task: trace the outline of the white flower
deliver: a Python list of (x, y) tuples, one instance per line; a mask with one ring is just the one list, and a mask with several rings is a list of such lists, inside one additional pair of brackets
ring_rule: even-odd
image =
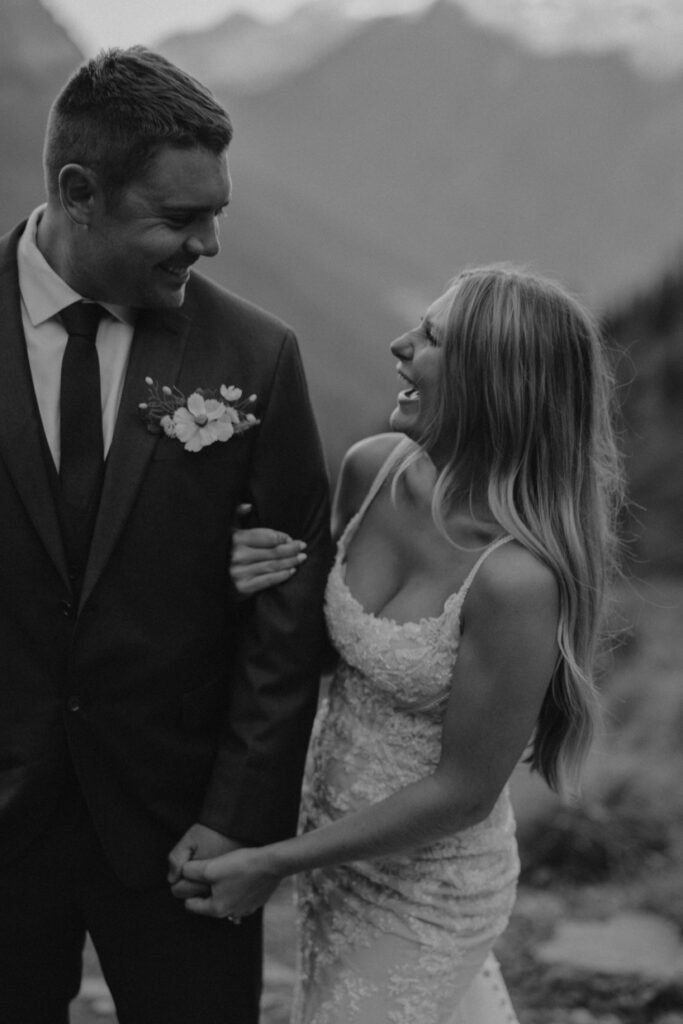
[(234, 434), (234, 424), (230, 414), (235, 412), (215, 399), (206, 399), (196, 392), (189, 396), (186, 408), (182, 407), (176, 410), (173, 416), (175, 435), (184, 445), (187, 451), (196, 451), (215, 442), (228, 440)]
[(149, 388), (149, 401), (139, 403), (140, 412), (150, 431), (157, 433), (162, 431), (170, 438), (179, 439), (187, 451), (196, 452), (218, 441), (223, 442), (251, 428), (259, 422), (253, 413), (246, 413), (245, 408), (256, 400), (255, 394), (242, 401), (242, 390), (234, 386), (220, 385), (219, 392), (222, 402), (213, 390), (199, 389), (186, 398), (176, 387), (160, 386), (148, 376), (145, 380)]

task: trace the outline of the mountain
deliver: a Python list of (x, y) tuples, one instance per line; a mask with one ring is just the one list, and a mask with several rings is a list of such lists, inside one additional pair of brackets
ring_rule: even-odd
[(52, 100), (68, 74), (81, 61), (81, 54), (76, 46), (37, 0), (3, 0), (0, 16), (0, 123), (3, 141), (0, 159), (3, 186), (0, 192), (0, 224), (3, 232), (29, 211), (44, 194), (41, 164), (42, 143), (46, 117)]
[(328, 55), (256, 96), (214, 85), (233, 116), (236, 132), (231, 155), (235, 198), (224, 229), (225, 248), (209, 272), (290, 319), (301, 335), (333, 467), (347, 441), (384, 422), (396, 387), (386, 343), (416, 317), (462, 265), (505, 259), (525, 262), (561, 277), (598, 308), (617, 301), (656, 273), (678, 249), (683, 223), (672, 212), (682, 208), (680, 168), (683, 164), (683, 94), (681, 77), (657, 80), (641, 78), (624, 56), (573, 53), (552, 58), (528, 51), (507, 36), (474, 23), (452, 3), (440, 3), (419, 17), (372, 20)]
[(242, 12), (232, 14), (219, 24), (195, 33), (172, 36), (161, 41), (156, 48), (171, 60), (182, 66), (196, 77), (208, 83), (217, 91), (262, 92), (274, 87), (282, 80), (318, 61), (360, 30), (362, 23), (345, 15), (339, 5), (328, 0), (317, 0), (296, 10), (285, 21), (265, 22)]
[(660, 81), (641, 79), (624, 58), (614, 54), (545, 57), (525, 50), (513, 40), (478, 26), (450, 2), (441, 2), (417, 19), (377, 19), (321, 62), (279, 83), (278, 88), (250, 100), (218, 90), (235, 114), (244, 141), (236, 140), (235, 155), (249, 167), (269, 168), (278, 181), (365, 239), (380, 243), (387, 251), (408, 253), (414, 268), (412, 284), (426, 284), (431, 291), (463, 263), (502, 259), (529, 260), (566, 278), (593, 300), (601, 300), (639, 282), (678, 246), (681, 228), (669, 214), (680, 202), (680, 169), (683, 152), (683, 94), (681, 77)]

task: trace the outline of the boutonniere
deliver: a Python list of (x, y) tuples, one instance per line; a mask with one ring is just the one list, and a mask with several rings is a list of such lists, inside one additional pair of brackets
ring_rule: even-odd
[(150, 377), (145, 377), (149, 391), (148, 400), (138, 405), (148, 430), (154, 433), (163, 433), (180, 441), (187, 451), (196, 452), (217, 441), (224, 442), (235, 436), (243, 433), (259, 422), (254, 414), (245, 410), (256, 401), (256, 394), (243, 399), (241, 388), (221, 385), (218, 392), (199, 388), (187, 397), (175, 387), (161, 386)]

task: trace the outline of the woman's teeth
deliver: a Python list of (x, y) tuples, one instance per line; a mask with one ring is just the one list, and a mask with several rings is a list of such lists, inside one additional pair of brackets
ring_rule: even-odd
[(411, 386), (400, 393), (399, 397), (406, 401), (416, 401), (419, 397), (419, 391), (415, 386)]

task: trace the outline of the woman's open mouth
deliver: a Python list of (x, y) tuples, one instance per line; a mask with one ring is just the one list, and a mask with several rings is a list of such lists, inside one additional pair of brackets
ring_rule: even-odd
[(417, 400), (419, 397), (419, 388), (403, 373), (399, 370), (397, 375), (408, 384), (408, 387), (401, 391), (398, 396), (399, 400), (408, 402)]

